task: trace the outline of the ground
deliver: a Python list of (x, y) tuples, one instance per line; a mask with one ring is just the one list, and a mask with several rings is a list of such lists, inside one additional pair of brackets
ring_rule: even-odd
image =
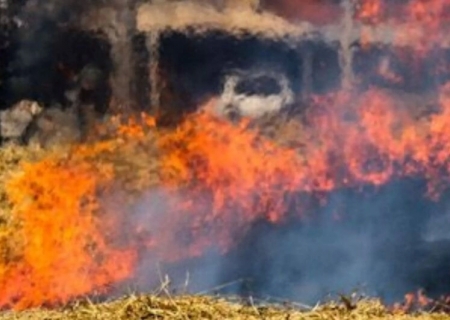
[(163, 297), (153, 296), (131, 296), (111, 302), (99, 304), (93, 304), (87, 300), (59, 310), (52, 310), (38, 309), (20, 313), (8, 312), (0, 315), (0, 320), (23, 320), (27, 319), (42, 320), (70, 319), (74, 320), (101, 319), (116, 320), (153, 319), (237, 319), (241, 320), (271, 319), (334, 320), (347, 319), (357, 320), (362, 319), (431, 320), (450, 319), (450, 315), (438, 314), (419, 313), (410, 315), (399, 312), (391, 312), (376, 300), (369, 300), (361, 301), (354, 310), (347, 309), (344, 305), (334, 304), (313, 308), (309, 311), (301, 311), (295, 306), (259, 306), (249, 303), (237, 303), (218, 298), (190, 296), (180, 297), (171, 297), (167, 295)]
[[(303, 319), (307, 320), (330, 319), (393, 319), (397, 320), (410, 319), (450, 319), (450, 315), (442, 313), (405, 313), (402, 308), (391, 309), (385, 306), (378, 300), (362, 300), (354, 304), (343, 299), (342, 302), (308, 307), (294, 302), (274, 305), (250, 299), (242, 300), (230, 299), (222, 297), (176, 296), (172, 295), (166, 290), (162, 289), (155, 295), (133, 295), (106, 302), (93, 302), (86, 298), (80, 298), (60, 308), (54, 309), (36, 308), (18, 312), (6, 311), (0, 314), (0, 319), (34, 319), (38, 320), (71, 319), (75, 320), (94, 319), (272, 319)], [(86, 149), (79, 149), (69, 157), (66, 149), (45, 151), (38, 149), (19, 147), (7, 147), (0, 149), (0, 179), (4, 181), (22, 172), (21, 163), (29, 163), (36, 159), (48, 158), (55, 171), (66, 168), (63, 164), (68, 161), (77, 167), (82, 159), (94, 164), (98, 170), (102, 164), (113, 164), (116, 178), (121, 181), (128, 191), (136, 192), (158, 182), (158, 164), (153, 164), (156, 151), (151, 148), (155, 139), (151, 128), (143, 138), (138, 138), (143, 134), (137, 126), (130, 125), (123, 128), (120, 135), (107, 144), (97, 143)], [(7, 197), (7, 190), (3, 190), (4, 184), (0, 184), (0, 249), (0, 267), (8, 269), (21, 253), (22, 246), (11, 240), (18, 237), (14, 232), (18, 226), (11, 219), (11, 204)], [(53, 263), (51, 272), (53, 278), (59, 275), (62, 282), (66, 281), (66, 274), (57, 271), (55, 267), (66, 267)], [(2, 294), (5, 284), (11, 283), (0, 277), (0, 300), (5, 299)], [(41, 173), (30, 176), (43, 183), (43, 178), (42, 171), (29, 171)], [(58, 243), (58, 247), (46, 249), (67, 250), (67, 243)], [(15, 196), (21, 196), (27, 187), (20, 185)], [(18, 278), (24, 280), (23, 285), (27, 287), (29, 278), (23, 279), (19, 273)], [(179, 131), (175, 137), (170, 136), (169, 142), (178, 140)], [(50, 187), (54, 181), (48, 181), (49, 185), (42, 183), (42, 187)], [(38, 229), (32, 220), (33, 233)], [(40, 270), (36, 269), (33, 275), (40, 276)], [(26, 295), (27, 291), (21, 292), (19, 288), (19, 294)], [(284, 126), (284, 130), (289, 131), (289, 126)], [(151, 118), (147, 123), (152, 127)], [(58, 175), (66, 171), (57, 171)], [(80, 275), (74, 273), (75, 279)], [(294, 133), (299, 128), (294, 127)], [(270, 137), (272, 132), (266, 132)], [(79, 297), (86, 296), (80, 293)]]

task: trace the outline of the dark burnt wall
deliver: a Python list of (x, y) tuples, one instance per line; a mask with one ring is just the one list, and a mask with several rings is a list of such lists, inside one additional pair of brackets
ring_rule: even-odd
[[(48, 21), (40, 25), (46, 30), (46, 37), (33, 37), (34, 33), (25, 39), (21, 38), (19, 42), (14, 42), (14, 38), (12, 38), (13, 45), (9, 52), (9, 57), (6, 68), (8, 72), (4, 80), (0, 96), (6, 106), (24, 98), (37, 100), (45, 105), (51, 105), (57, 103), (65, 105), (66, 101), (63, 93), (69, 88), (74, 77), (86, 64), (93, 64), (100, 68), (107, 78), (112, 68), (110, 56), (110, 46), (105, 37), (101, 34), (70, 28), (61, 28), (52, 22)], [(85, 97), (90, 101), (95, 101), (100, 109), (105, 109), (109, 103), (110, 93), (107, 83), (103, 83), (97, 91)], [(34, 30), (37, 34), (44, 30)], [(45, 46), (45, 50), (41, 51), (41, 46)]]
[(330, 44), (319, 41), (312, 41), (304, 44), (303, 46), (307, 46), (312, 56), (311, 65), (311, 77), (312, 93), (317, 94), (323, 94), (340, 88), (342, 80), (342, 71), (339, 62), (339, 48), (338, 44)]
[[(46, 105), (57, 103), (63, 103), (63, 91), (71, 74), (78, 72), (87, 63), (96, 63), (105, 73), (111, 70), (110, 47), (104, 36), (75, 28), (86, 11), (105, 4), (105, 1), (95, 0), (80, 1), (38, 0), (6, 0), (7, 6), (0, 10), (0, 108), (4, 108), (21, 99), (34, 99)], [(101, 103), (106, 104), (107, 97), (94, 97), (98, 100), (105, 100)], [(106, 93), (108, 88), (103, 88)]]
[[(319, 40), (309, 41), (301, 40), (288, 42), (273, 40), (269, 40), (253, 35), (248, 35), (237, 38), (231, 35), (217, 31), (213, 31), (205, 34), (199, 35), (172, 32), (164, 33), (161, 37), (159, 57), (160, 57), (160, 75), (162, 90), (161, 104), (163, 117), (174, 119), (179, 115), (196, 109), (202, 102), (211, 97), (221, 96), (224, 75), (231, 70), (269, 70), (278, 72), (286, 75), (297, 98), (296, 105), (301, 105), (305, 94), (323, 94), (340, 88), (342, 73), (339, 61), (339, 48), (337, 44), (330, 44)], [(141, 92), (148, 92), (149, 87), (141, 88)], [(140, 79), (144, 79), (149, 75), (141, 73)]]
[(90, 92), (83, 92), (81, 96), (82, 102), (87, 103), (94, 103), (99, 112), (105, 112), (108, 108), (111, 97), (111, 91), (108, 80), (113, 69), (113, 65), (110, 57), (111, 46), (105, 35), (99, 32), (90, 32), (72, 28), (62, 30), (55, 40), (54, 49), (51, 56), (51, 61), (52, 67), (55, 71), (56, 82), (53, 82), (53, 86), (58, 94), (65, 90), (73, 75), (77, 75), (86, 65), (93, 65), (98, 68), (102, 73), (102, 78), (97, 89)]
[(5, 80), (11, 76), (9, 65), (10, 61), (14, 58), (14, 53), (17, 49), (17, 43), (16, 39), (18, 31), (18, 21), (14, 18), (18, 15), (26, 0), (19, 0), (15, 1), (5, 1), (1, 3), (0, 10), (0, 83), (0, 109), (3, 109), (7, 107)]
[(280, 41), (270, 41), (249, 35), (238, 38), (219, 31), (212, 31), (202, 35), (198, 35), (169, 32), (162, 35), (160, 46), (160, 66), (163, 83), (163, 91), (161, 104), (169, 114), (180, 114), (185, 111), (193, 110), (206, 99), (220, 95), (222, 87), (222, 79), (228, 70), (238, 69), (245, 70), (262, 68), (263, 69), (277, 70), (287, 75), (292, 84), (293, 90), (298, 93), (301, 89), (302, 61), (297, 51)]

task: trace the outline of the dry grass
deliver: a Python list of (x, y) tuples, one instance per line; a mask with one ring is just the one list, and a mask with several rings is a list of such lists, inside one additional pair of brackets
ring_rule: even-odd
[(0, 315), (0, 320), (19, 319), (47, 320), (66, 319), (80, 320), (91, 319), (119, 319), (123, 320), (144, 319), (245, 319), (250, 320), (255, 319), (298, 319), (311, 320), (328, 319), (332, 320), (343, 319), (361, 320), (368, 319), (393, 319), (397, 320), (418, 319), (429, 320), (450, 319), (449, 315), (436, 313), (432, 314), (428, 313), (406, 314), (399, 312), (391, 312), (377, 300), (364, 300), (359, 302), (354, 309), (350, 310), (344, 305), (332, 303), (306, 311), (302, 311), (292, 306), (286, 305), (281, 306), (261, 305), (255, 305), (251, 303), (234, 302), (221, 298), (190, 296), (178, 297), (138, 296), (134, 295), (110, 302), (95, 304), (87, 300), (56, 310), (37, 309), (19, 313), (7, 312)]

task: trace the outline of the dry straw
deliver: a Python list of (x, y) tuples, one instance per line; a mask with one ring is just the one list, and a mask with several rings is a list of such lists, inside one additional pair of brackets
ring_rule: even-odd
[(144, 319), (237, 319), (241, 320), (266, 319), (296, 319), (313, 320), (328, 319), (332, 320), (343, 319), (355, 320), (374, 319), (393, 319), (397, 320), (418, 319), (450, 319), (448, 315), (436, 313), (432, 314), (425, 313), (407, 314), (391, 312), (377, 300), (364, 300), (355, 305), (355, 309), (350, 309), (344, 304), (328, 304), (305, 312), (288, 306), (280, 306), (254, 305), (250, 303), (239, 303), (217, 298), (192, 296), (176, 297), (139, 296), (133, 295), (111, 302), (95, 304), (87, 300), (59, 310), (50, 310), (40, 309), (17, 313), (8, 312), (0, 315), (1, 320), (15, 319), (20, 320), (30, 319), (37, 320), (71, 319), (76, 320), (99, 319), (119, 319), (123, 320)]

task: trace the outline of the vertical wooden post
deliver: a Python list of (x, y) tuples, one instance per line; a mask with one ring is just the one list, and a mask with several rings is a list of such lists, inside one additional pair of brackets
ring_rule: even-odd
[(160, 65), (160, 34), (159, 30), (155, 30), (148, 33), (146, 39), (146, 44), (149, 55), (149, 71), (150, 93), (150, 112), (155, 115), (159, 112), (160, 106), (160, 75), (159, 71)]
[(123, 1), (115, 13), (115, 18), (114, 27), (106, 30), (111, 44), (111, 56), (113, 64), (113, 70), (110, 81), (113, 95), (114, 98), (119, 105), (127, 108), (135, 106), (135, 101), (133, 101), (131, 93), (132, 83), (134, 77), (133, 73), (132, 50), (132, 42), (131, 44), (132, 35), (135, 31), (135, 18), (133, 1), (127, 0), (129, 1)]
[(342, 31), (340, 34), (340, 43), (341, 47), (339, 51), (339, 56), (342, 73), (342, 80), (341, 84), (343, 89), (349, 89), (354, 82), (353, 61), (353, 51), (351, 47), (352, 43), (352, 34), (354, 31), (354, 22), (353, 18), (354, 12), (354, 8), (353, 4), (351, 0), (345, 0), (341, 3), (344, 9), (344, 15), (342, 19), (341, 24)]
[(300, 50), (300, 54), (302, 62), (302, 67), (301, 92), (301, 99), (306, 100), (312, 92), (313, 68), (312, 63), (313, 65), (313, 51), (311, 47), (310, 41), (306, 41), (305, 43), (301, 45)]

